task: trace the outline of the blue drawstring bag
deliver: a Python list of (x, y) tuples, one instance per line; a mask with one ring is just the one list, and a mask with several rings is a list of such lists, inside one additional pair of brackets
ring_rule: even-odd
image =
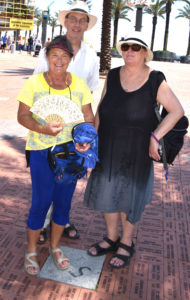
[[(98, 137), (97, 133), (95, 129), (91, 124), (87, 123), (80, 123), (73, 127), (72, 133), (73, 141), (56, 146), (52, 152), (51, 149), (48, 149), (48, 159), (49, 165), (53, 172), (55, 176), (55, 181), (60, 184), (72, 184), (70, 183), (76, 184), (77, 180), (84, 177), (88, 168), (94, 168), (96, 163), (98, 160)], [(83, 153), (78, 152), (75, 148), (76, 143), (82, 144), (87, 142), (91, 144), (91, 146), (89, 150)]]
[(90, 143), (91, 147), (86, 151), (87, 152), (81, 153), (76, 150), (75, 150), (78, 155), (84, 158), (85, 158), (84, 165), (84, 167), (94, 169), (97, 161), (98, 161), (98, 135), (96, 129), (89, 123), (84, 122), (84, 123), (77, 124), (77, 125), (73, 127), (72, 134), (74, 144), (79, 143), (77, 144), (82, 144), (87, 142)]
[(54, 178), (57, 183), (60, 184), (74, 184), (78, 181), (77, 180), (85, 176), (87, 169), (88, 168), (84, 167), (84, 163), (85, 159), (77, 154), (75, 148), (73, 141), (68, 143), (62, 144), (61, 145), (57, 145), (53, 151), (52, 152), (50, 148), (48, 151), (48, 159), (49, 165), (53, 172), (55, 176)]

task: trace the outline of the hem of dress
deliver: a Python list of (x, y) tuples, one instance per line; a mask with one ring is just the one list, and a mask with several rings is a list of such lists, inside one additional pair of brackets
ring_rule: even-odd
[(140, 218), (139, 218), (134, 221), (130, 220), (130, 218), (128, 218), (127, 212), (123, 210), (124, 211), (110, 211), (101, 209), (95, 208), (89, 205), (85, 202), (84, 201), (85, 206), (89, 207), (88, 208), (101, 213), (125, 213), (127, 217), (126, 220), (132, 224), (134, 225), (135, 224), (140, 221), (141, 218), (143, 213), (144, 212), (147, 205), (151, 204), (152, 199), (151, 201), (145, 204), (144, 208), (141, 213)]

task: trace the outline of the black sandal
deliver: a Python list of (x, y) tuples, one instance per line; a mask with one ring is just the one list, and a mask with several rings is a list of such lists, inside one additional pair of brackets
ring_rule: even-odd
[[(115, 242), (111, 240), (107, 237), (104, 237), (103, 240), (107, 242), (110, 246), (106, 248), (104, 248), (99, 245), (100, 243), (100, 242), (93, 244), (87, 252), (90, 256), (100, 256), (108, 253), (109, 252), (115, 251), (117, 250), (120, 239), (119, 237)], [(96, 254), (92, 254), (90, 251), (91, 247), (92, 248), (94, 247), (96, 250)]]
[[(72, 239), (79, 239), (80, 237), (80, 235), (78, 231), (75, 227), (74, 224), (69, 224), (69, 226), (64, 228), (64, 230), (62, 236)], [(70, 236), (70, 232), (72, 231), (75, 231), (76, 232), (74, 236)]]
[(40, 231), (40, 235), (41, 237), (42, 235), (43, 239), (41, 242), (40, 237), (39, 238), (38, 242), (36, 243), (41, 245), (46, 243), (47, 239), (47, 232), (46, 228), (42, 228), (44, 229)]
[(122, 268), (128, 265), (129, 265), (131, 257), (132, 257), (135, 252), (135, 246), (133, 242), (132, 242), (131, 246), (129, 246), (120, 242), (118, 244), (118, 248), (121, 248), (125, 250), (131, 254), (129, 255), (117, 254), (117, 253), (112, 257), (110, 261), (114, 258), (117, 258), (124, 262), (123, 263), (122, 265), (115, 265), (109, 262), (110, 266), (114, 268), (118, 268), (116, 269)]

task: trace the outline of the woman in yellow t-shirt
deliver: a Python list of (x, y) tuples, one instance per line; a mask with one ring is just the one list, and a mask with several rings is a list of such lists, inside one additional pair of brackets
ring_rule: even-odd
[[(27, 223), (28, 227), (28, 245), (25, 257), (25, 271), (31, 275), (37, 275), (39, 272), (39, 266), (37, 262), (36, 246), (42, 226), (43, 227), (46, 215), (51, 203), (53, 204), (52, 224), (50, 246), (50, 252), (58, 269), (63, 270), (69, 267), (69, 260), (64, 255), (62, 251), (59, 247), (59, 241), (65, 226), (68, 222), (72, 196), (74, 192), (76, 184), (59, 184), (55, 182), (53, 173), (49, 166), (47, 155), (48, 151), (54, 144), (56, 138), (56, 145), (63, 144), (67, 144), (72, 141), (71, 131), (74, 124), (67, 124), (63, 126), (60, 122), (55, 122), (47, 123), (39, 117), (31, 112), (30, 109), (36, 101), (45, 96), (52, 95), (62, 95), (68, 98), (76, 104), (82, 112), (85, 122), (94, 123), (94, 118), (91, 106), (93, 99), (90, 90), (82, 79), (71, 73), (67, 73), (67, 68), (73, 55), (73, 50), (68, 40), (63, 36), (54, 40), (46, 47), (46, 52), (49, 68), (48, 72), (31, 76), (19, 94), (17, 98), (19, 102), (18, 117), (18, 122), (29, 130), (26, 145), (26, 150), (28, 150), (30, 159), (30, 167), (32, 186), (32, 202)], [(86, 152), (89, 148), (89, 144), (76, 145), (76, 149), (81, 152)]]

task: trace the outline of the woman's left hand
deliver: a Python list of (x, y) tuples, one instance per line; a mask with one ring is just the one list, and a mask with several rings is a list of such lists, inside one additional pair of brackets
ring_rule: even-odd
[(83, 153), (87, 151), (91, 146), (90, 143), (86, 142), (82, 144), (76, 143), (75, 145), (75, 149), (80, 152)]
[(150, 140), (149, 151), (149, 156), (153, 159), (157, 161), (161, 160), (160, 159), (160, 156), (158, 152), (158, 147), (159, 145), (157, 141), (151, 136)]

